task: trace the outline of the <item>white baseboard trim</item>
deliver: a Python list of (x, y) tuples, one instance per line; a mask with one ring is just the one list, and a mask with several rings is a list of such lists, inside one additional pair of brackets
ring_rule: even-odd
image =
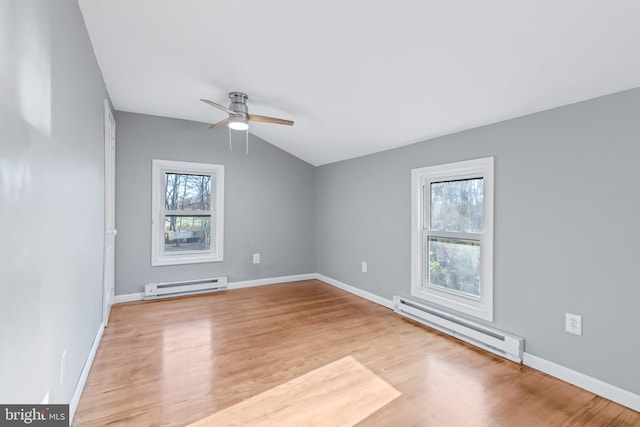
[(387, 299), (366, 291), (360, 289), (323, 275), (315, 273), (315, 278), (333, 286), (378, 304), (390, 309), (393, 309), (393, 304), (392, 300)]
[(69, 425), (71, 425), (83, 391), (100, 343), (105, 329), (104, 323), (101, 323), (99, 328), (80, 376), (77, 383), (69, 405)]
[(136, 293), (132, 293), (128, 294), (117, 295), (114, 297), (113, 304), (125, 303), (126, 302), (139, 301), (143, 300), (144, 296), (144, 292), (140, 292)]
[(640, 412), (640, 395), (633, 393), (597, 379), (541, 358), (532, 354), (525, 352), (523, 356), (523, 364), (586, 390), (634, 410)]
[(275, 284), (298, 281), (316, 279), (316, 273), (310, 273), (308, 274), (292, 275), (288, 276), (284, 276), (273, 278), (258, 279), (245, 281), (232, 282), (228, 283), (227, 288), (230, 289), (235, 289)]

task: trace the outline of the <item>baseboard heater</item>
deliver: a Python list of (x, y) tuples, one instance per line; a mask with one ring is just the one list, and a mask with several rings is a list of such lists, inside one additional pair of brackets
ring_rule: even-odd
[(145, 285), (145, 300), (200, 293), (217, 291), (227, 289), (227, 277), (219, 277), (217, 278), (212, 278), (186, 281), (166, 282), (154, 283)]
[(524, 349), (524, 339), (484, 325), (477, 323), (468, 320), (417, 302), (398, 296), (393, 297), (393, 306), (396, 313), (433, 328), (515, 362), (521, 363)]

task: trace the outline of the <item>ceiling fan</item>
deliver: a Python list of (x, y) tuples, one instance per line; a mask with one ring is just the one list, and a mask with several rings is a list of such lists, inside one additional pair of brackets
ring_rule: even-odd
[(253, 114), (249, 114), (246, 102), (248, 97), (245, 93), (237, 92), (230, 92), (229, 96), (231, 103), (228, 108), (209, 100), (203, 99), (200, 100), (229, 114), (229, 117), (222, 120), (214, 124), (209, 128), (217, 128), (228, 124), (230, 129), (239, 130), (248, 130), (248, 121), (272, 123), (292, 126), (294, 122), (289, 120)]

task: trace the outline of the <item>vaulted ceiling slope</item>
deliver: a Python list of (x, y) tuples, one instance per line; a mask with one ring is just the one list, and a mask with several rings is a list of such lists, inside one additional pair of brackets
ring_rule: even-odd
[(78, 0), (115, 109), (215, 124), (226, 115), (198, 100), (203, 97), (227, 106), (230, 90), (248, 93), (249, 112), (295, 120), (293, 127), (251, 122), (251, 132), (313, 165), (320, 165), (359, 156), (640, 86), (640, 2), (633, 0), (469, 0), (447, 1), (423, 0), (268, 0), (210, 1), (204, 0)]

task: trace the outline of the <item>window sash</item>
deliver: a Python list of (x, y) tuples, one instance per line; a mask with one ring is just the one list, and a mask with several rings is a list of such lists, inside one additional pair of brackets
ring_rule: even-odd
[[(421, 202), (423, 215), (422, 224), (422, 262), (427, 264), (422, 267), (422, 276), (421, 287), (452, 294), (460, 297), (475, 300), (480, 300), (482, 296), (483, 283), (482, 278), (482, 254), (487, 233), (483, 223), (483, 231), (450, 231), (431, 228), (431, 218), (432, 184), (461, 181), (473, 179), (483, 179), (483, 188), (486, 181), (483, 174), (476, 174), (465, 176), (458, 175), (454, 178), (450, 179), (444, 179), (441, 177), (427, 178), (423, 178), (422, 191), (422, 198)], [(480, 249), (480, 258), (479, 273), (480, 277), (479, 292), (478, 296), (437, 285), (430, 282), (430, 267), (429, 238), (438, 238), (461, 241), (474, 241), (478, 242)], [(483, 194), (483, 212), (484, 210), (484, 196)]]
[[(446, 218), (449, 215), (459, 216), (458, 220), (451, 221), (447, 225), (457, 226), (466, 228), (461, 232), (472, 233), (484, 232), (484, 177), (481, 175), (461, 178), (440, 180), (436, 178), (429, 179), (425, 179), (424, 200), (427, 205), (425, 208), (427, 217), (425, 223), (426, 227), (432, 230), (447, 231), (457, 231), (454, 229), (450, 229), (441, 227), (433, 226), (433, 223), (443, 219), (434, 214), (434, 196), (438, 193), (434, 187), (446, 184), (450, 184), (455, 187), (452, 188), (454, 197), (460, 196), (460, 203), (450, 203), (451, 211), (445, 211), (443, 205), (442, 208), (444, 215), (439, 215)], [(456, 184), (462, 183), (469, 183), (470, 185), (463, 187), (455, 188)], [(462, 197), (465, 191), (468, 192), (466, 199), (466, 210)], [(479, 181), (481, 185), (478, 189), (477, 184), (470, 183)], [(466, 224), (460, 222), (460, 218), (465, 220)], [(474, 206), (473, 201), (480, 203)], [(442, 202), (444, 198), (437, 198)], [(472, 193), (475, 193), (475, 199), (473, 198)], [(476, 216), (480, 214), (479, 218)]]
[[(208, 210), (190, 210), (182, 209), (170, 210), (165, 208), (166, 202), (161, 204), (160, 209), (160, 226), (165, 233), (165, 228), (166, 218), (170, 216), (183, 217), (206, 217), (210, 218), (210, 224), (208, 235), (211, 247), (208, 249), (201, 249), (174, 251), (167, 251), (163, 243), (159, 248), (161, 256), (166, 257), (179, 257), (184, 255), (205, 254), (215, 253), (216, 250), (214, 237), (215, 223), (215, 218), (212, 209)], [(166, 188), (167, 174), (198, 176), (208, 176), (213, 184), (215, 181), (217, 173), (210, 173), (206, 172), (200, 173), (196, 171), (188, 171), (173, 169), (161, 169), (162, 179), (162, 186), (161, 193), (166, 196)], [(215, 205), (214, 189), (212, 186), (209, 190), (210, 206)]]
[(215, 229), (214, 214), (202, 215), (197, 215), (189, 214), (188, 211), (164, 211), (167, 212), (188, 212), (182, 216), (181, 214), (165, 213), (162, 217), (161, 223), (164, 233), (166, 233), (166, 225), (167, 217), (194, 218), (209, 218), (210, 222), (209, 226), (208, 237), (210, 247), (207, 249), (197, 249), (173, 251), (166, 249), (166, 241), (160, 248), (162, 256), (171, 257), (179, 257), (182, 255), (205, 254), (211, 254), (216, 252), (216, 242), (214, 236)]
[[(482, 276), (483, 270), (482, 266), (483, 256), (483, 245), (482, 240), (477, 238), (478, 234), (456, 232), (456, 233), (431, 232), (428, 230), (423, 230), (422, 237), (422, 262), (426, 264), (422, 269), (422, 280), (421, 287), (424, 289), (431, 289), (447, 293), (472, 300), (478, 301), (482, 299), (483, 289), (483, 283)], [(479, 269), (478, 268), (479, 280), (479, 295), (474, 295), (469, 293), (448, 288), (431, 282), (430, 279), (430, 251), (429, 242), (431, 238), (438, 238), (451, 241), (470, 242), (474, 242), (478, 244), (480, 252)], [(462, 236), (462, 234), (467, 234), (467, 237)]]

